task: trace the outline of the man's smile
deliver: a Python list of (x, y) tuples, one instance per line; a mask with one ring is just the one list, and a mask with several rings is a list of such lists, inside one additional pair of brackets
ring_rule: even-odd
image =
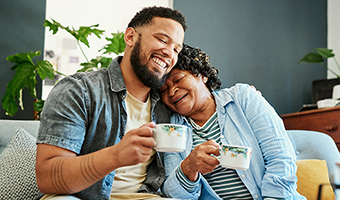
[(169, 67), (169, 64), (168, 64), (164, 61), (161, 59), (157, 57), (153, 56), (152, 59), (160, 68), (164, 70), (168, 67)]

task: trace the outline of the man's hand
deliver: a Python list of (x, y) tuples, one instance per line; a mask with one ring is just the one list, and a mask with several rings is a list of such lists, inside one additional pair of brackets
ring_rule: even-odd
[(131, 130), (125, 134), (121, 141), (116, 145), (111, 148), (116, 152), (114, 156), (116, 157), (115, 162), (120, 165), (118, 167), (133, 165), (148, 161), (151, 155), (153, 146), (155, 145), (155, 141), (153, 137), (153, 133), (152, 128), (155, 128), (155, 124), (156, 123), (153, 122), (143, 125), (139, 128)]
[(146, 124), (137, 129), (129, 131), (118, 144), (105, 148), (89, 154), (78, 156), (73, 152), (56, 146), (45, 144), (38, 144), (37, 148), (36, 171), (36, 177), (39, 188), (43, 193), (50, 194), (66, 194), (75, 193), (85, 189), (104, 177), (111, 172), (119, 167), (137, 164), (149, 160), (155, 142), (153, 138), (152, 128), (156, 125), (153, 121), (152, 123)]
[(197, 180), (198, 174), (199, 172), (203, 174), (213, 171), (219, 164), (219, 163), (218, 159), (210, 155), (212, 154), (216, 156), (220, 155), (219, 148), (220, 147), (215, 141), (211, 140), (210, 140), (196, 147), (181, 164), (181, 168), (184, 174), (189, 180), (193, 182)]

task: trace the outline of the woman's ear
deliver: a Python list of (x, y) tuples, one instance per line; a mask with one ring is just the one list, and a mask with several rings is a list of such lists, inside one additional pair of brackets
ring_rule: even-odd
[(127, 46), (131, 46), (130, 47), (134, 45), (134, 39), (137, 34), (138, 36), (138, 33), (136, 32), (134, 28), (130, 27), (128, 28), (127, 28), (124, 35), (124, 39)]

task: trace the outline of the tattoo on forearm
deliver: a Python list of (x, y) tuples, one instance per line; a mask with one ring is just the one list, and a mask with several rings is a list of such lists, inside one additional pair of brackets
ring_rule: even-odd
[(93, 160), (93, 154), (88, 155), (90, 156), (85, 156), (85, 157), (81, 159), (80, 166), (81, 164), (80, 169), (83, 176), (88, 182), (92, 183), (98, 181), (101, 177), (100, 173), (96, 170)]
[(52, 185), (58, 193), (70, 193), (72, 192), (67, 185), (63, 177), (63, 170), (64, 158), (56, 158), (52, 164), (51, 178), (52, 184)]

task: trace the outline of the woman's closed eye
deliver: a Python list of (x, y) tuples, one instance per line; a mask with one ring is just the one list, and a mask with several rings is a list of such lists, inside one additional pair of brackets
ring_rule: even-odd
[(159, 90), (159, 94), (161, 94), (161, 95), (168, 89), (166, 88), (160, 88)]
[(171, 81), (174, 83), (178, 83), (186, 77), (187, 76), (182, 74), (180, 75), (176, 75), (171, 77)]

